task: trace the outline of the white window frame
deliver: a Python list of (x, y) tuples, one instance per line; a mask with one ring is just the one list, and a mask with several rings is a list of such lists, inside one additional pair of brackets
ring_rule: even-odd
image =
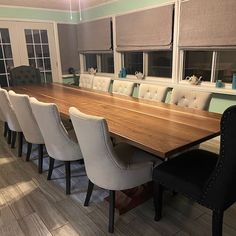
[[(215, 87), (216, 79), (216, 67), (218, 52), (221, 51), (229, 51), (233, 50), (236, 51), (236, 47), (232, 47), (230, 48), (221, 48), (217, 49), (205, 48), (197, 48), (199, 49), (193, 48), (195, 49), (189, 48), (185, 48), (180, 50), (180, 59), (179, 76), (179, 83), (182, 84), (188, 84), (188, 81), (184, 80), (183, 77), (183, 73), (185, 65), (184, 64), (184, 55), (185, 51), (207, 51), (207, 50), (212, 52), (211, 72), (211, 76), (210, 81), (206, 81), (201, 83), (201, 86), (210, 87)], [(231, 89), (232, 83), (224, 83), (225, 86), (222, 88), (220, 89)]]

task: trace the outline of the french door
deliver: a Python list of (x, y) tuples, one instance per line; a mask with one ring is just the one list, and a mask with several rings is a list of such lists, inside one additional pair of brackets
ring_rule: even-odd
[(10, 77), (9, 72), (11, 68), (22, 65), (29, 65), (38, 68), (40, 71), (42, 81), (47, 83), (59, 81), (58, 68), (58, 63), (55, 44), (55, 40), (53, 24), (49, 23), (20, 22), (17, 21), (0, 21), (0, 86), (9, 86), (10, 82)]

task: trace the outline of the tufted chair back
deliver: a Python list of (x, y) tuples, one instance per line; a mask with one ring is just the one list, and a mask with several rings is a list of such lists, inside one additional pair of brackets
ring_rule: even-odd
[(99, 76), (95, 76), (93, 80), (93, 87), (91, 87), (95, 90), (107, 92), (109, 91), (109, 87), (111, 82), (111, 78)]
[(81, 74), (80, 77), (79, 83), (79, 87), (84, 88), (92, 89), (93, 85), (93, 83), (94, 75), (86, 74)]
[(23, 66), (16, 67), (10, 70), (10, 74), (12, 82), (12, 86), (18, 85), (31, 84), (40, 84), (41, 82), (41, 78), (39, 69), (30, 66), (22, 65)]
[(44, 141), (41, 133), (39, 129), (38, 125), (32, 112), (31, 106), (30, 105), (29, 96), (24, 94), (17, 94), (13, 91), (9, 91), (9, 97), (14, 109), (16, 116), (21, 127), (25, 138), (28, 143), (39, 144), (44, 144)]
[(138, 97), (142, 99), (145, 99), (155, 101), (164, 102), (167, 92), (167, 87), (157, 85), (149, 84), (141, 84), (139, 87), (139, 93)]
[(82, 158), (82, 156), (79, 145), (70, 139), (66, 130), (64, 126), (61, 121), (57, 106), (53, 103), (46, 103), (40, 102), (34, 98), (30, 98), (30, 102), (32, 110), (41, 132), (44, 140), (47, 151), (50, 157), (63, 161), (69, 161), (78, 160)]
[(2, 112), (3, 113), (7, 123), (8, 123), (8, 126), (11, 131), (21, 132), (22, 131), (20, 125), (18, 121), (14, 110), (9, 98), (8, 92), (4, 89), (1, 89), (0, 87), (0, 108)]
[(203, 110), (208, 110), (212, 95), (211, 93), (195, 91), (193, 91), (185, 89), (174, 88), (172, 91), (171, 99), (170, 103), (173, 104), (180, 106), (185, 107), (193, 108)]
[(112, 93), (115, 94), (123, 95), (128, 96), (132, 96), (134, 87), (134, 83), (129, 81), (115, 80), (114, 80), (112, 89)]
[(202, 197), (202, 201), (209, 205), (213, 209), (215, 208), (223, 210), (227, 208), (236, 201), (236, 190), (235, 186), (236, 180), (236, 151), (235, 147), (236, 133), (236, 106), (231, 106), (224, 112), (221, 121), (221, 130), (220, 153), (220, 157), (218, 160), (216, 167), (208, 181), (205, 186), (204, 193)]

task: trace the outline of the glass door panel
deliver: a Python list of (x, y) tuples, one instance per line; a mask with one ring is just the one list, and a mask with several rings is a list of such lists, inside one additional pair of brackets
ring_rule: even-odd
[(24, 29), (25, 34), (25, 38), (26, 42), (27, 50), (29, 65), (35, 67), (39, 69), (41, 74), (41, 78), (42, 82), (48, 83), (52, 82), (52, 71), (50, 59), (50, 51), (49, 46), (48, 35), (47, 30)]
[(10, 78), (9, 73), (10, 69), (14, 67), (13, 57), (11, 43), (10, 39), (9, 30), (6, 28), (0, 28), (0, 83), (1, 87), (5, 87), (10, 85)]

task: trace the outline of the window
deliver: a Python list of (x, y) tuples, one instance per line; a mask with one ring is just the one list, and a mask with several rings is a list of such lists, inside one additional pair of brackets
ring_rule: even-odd
[(123, 52), (123, 67), (125, 67), (128, 75), (134, 75), (136, 71), (142, 72), (143, 73), (148, 76), (158, 77), (165, 78), (171, 78), (172, 76), (172, 51), (154, 51), (146, 53), (142, 52)]
[(127, 74), (134, 75), (136, 71), (142, 72), (143, 74), (143, 52), (124, 52), (123, 55), (123, 65), (126, 69), (127, 70)]
[(148, 55), (148, 76), (153, 76), (157, 77), (170, 78), (172, 77), (172, 51), (156, 51), (154, 52), (149, 52)]
[(47, 30), (41, 30), (25, 29), (25, 34), (27, 49), (28, 55), (29, 65), (35, 67), (39, 69), (41, 74), (42, 79), (46, 82), (52, 82), (52, 71), (50, 58), (49, 45), (48, 39)]
[(236, 73), (236, 50), (234, 51), (218, 51), (217, 54), (215, 74), (215, 79), (218, 80), (222, 80), (222, 82), (227, 83), (232, 83), (233, 72), (234, 73)]
[(236, 73), (236, 50), (227, 50), (205, 51), (189, 51), (185, 50), (184, 53), (184, 62), (183, 75), (182, 79), (184, 80), (188, 76), (196, 75), (198, 77), (202, 76), (202, 81), (205, 81), (214, 83), (218, 80), (222, 80), (222, 82), (227, 83), (232, 83), (232, 78), (234, 73)]
[(92, 67), (93, 68), (95, 68), (93, 69), (97, 68), (97, 61), (96, 54), (85, 54), (85, 71), (89, 71), (87, 70)]
[(3, 87), (9, 86), (9, 73), (10, 69), (14, 67), (13, 60), (11, 45), (9, 33), (8, 29), (6, 29), (0, 28), (0, 85)]
[(101, 54), (84, 54), (85, 56), (85, 71), (89, 71), (87, 70), (92, 67), (94, 68), (97, 68), (97, 71), (103, 73), (114, 73), (114, 60), (113, 53), (105, 53)]
[(211, 51), (185, 51), (184, 54), (184, 65), (183, 78), (184, 80), (187, 76), (191, 76), (194, 75), (198, 77), (202, 76), (202, 81), (210, 81), (211, 79), (211, 74), (212, 62), (213, 52)]
[(114, 73), (114, 58), (113, 53), (109, 53), (107, 54), (103, 54), (99, 55), (101, 56), (101, 72), (106, 73)]

